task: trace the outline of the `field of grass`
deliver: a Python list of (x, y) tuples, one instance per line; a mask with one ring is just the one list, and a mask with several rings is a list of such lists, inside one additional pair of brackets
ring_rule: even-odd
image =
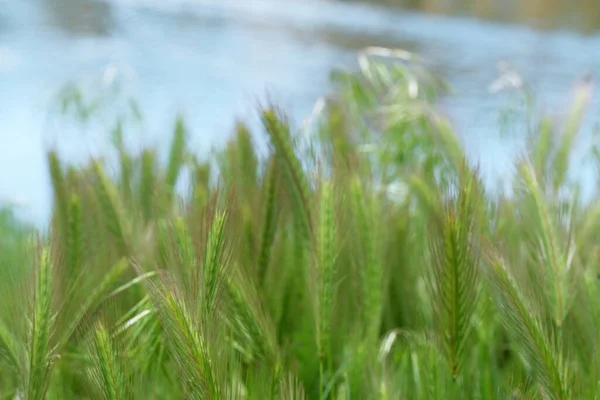
[[(600, 192), (594, 192), (591, 202), (580, 201), (578, 184), (570, 179), (571, 157), (584, 105), (576, 102), (562, 123), (544, 117), (532, 118), (527, 153), (518, 159), (509, 191), (490, 194), (447, 123), (431, 107), (440, 84), (419, 68), (379, 64), (365, 57), (360, 73), (334, 75), (336, 89), (310, 123), (310, 135), (300, 135), (281, 110), (269, 104), (260, 108), (262, 131), (253, 133), (240, 121), (226, 147), (206, 159), (189, 151), (185, 122), (177, 120), (166, 164), (153, 147), (135, 154), (116, 142), (117, 165), (97, 159), (77, 168), (64, 162), (52, 148), (47, 155), (54, 193), (54, 207), (50, 231), (34, 234), (0, 213), (0, 397), (7, 399), (513, 399), (592, 399), (600, 395), (600, 297), (597, 238), (600, 232)], [(256, 152), (256, 138), (269, 142), (269, 154)]]

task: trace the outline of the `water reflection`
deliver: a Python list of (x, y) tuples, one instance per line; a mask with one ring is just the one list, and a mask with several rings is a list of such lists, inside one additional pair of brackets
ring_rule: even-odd
[(327, 27), (322, 27), (311, 30), (307, 30), (288, 28), (299, 39), (309, 42), (317, 40), (322, 43), (326, 43), (335, 47), (353, 51), (358, 51), (370, 46), (393, 48), (399, 47), (412, 52), (419, 52), (420, 45), (417, 41), (406, 39), (400, 40), (394, 33), (371, 33), (367, 32), (361, 33), (354, 33)]
[[(570, 28), (585, 33), (589, 33), (600, 29), (600, 8), (597, 0), (438, 0), (328, 0), (333, 2), (354, 3), (372, 3), (392, 7), (397, 7), (434, 14), (471, 16), (483, 19), (512, 23), (519, 23), (542, 29)], [(51, 24), (70, 34), (91, 35), (105, 35), (115, 26), (111, 8), (112, 1), (84, 0), (38, 0), (43, 6)], [(186, 23), (193, 22), (194, 18), (186, 19), (194, 13), (187, 13), (184, 4), (176, 14)], [(0, 13), (0, 31), (4, 25)]]
[[(523, 24), (542, 29), (570, 28), (585, 33), (589, 33), (600, 29), (600, 8), (597, 0), (437, 0), (328, 0), (333, 2), (354, 3), (372, 3), (392, 7), (397, 7), (434, 14), (472, 16), (482, 19)], [(115, 26), (111, 8), (112, 1), (84, 0), (38, 0), (43, 6), (51, 24), (70, 34), (91, 35), (105, 35)], [(185, 16), (191, 16), (182, 5), (178, 13), (182, 20), (186, 20)], [(0, 31), (4, 24), (0, 13)], [(193, 17), (185, 22), (193, 22)]]
[[(400, 7), (429, 13), (451, 15), (467, 15), (483, 19), (526, 24), (530, 26), (542, 29), (571, 28), (588, 34), (600, 28), (600, 8), (597, 0), (467, 0), (369, 0), (370, 2), (388, 6)], [(345, 2), (362, 2), (365, 0), (341, 0)]]
[[(506, 59), (551, 111), (563, 108), (566, 93), (576, 77), (586, 69), (600, 72), (600, 35), (584, 37), (568, 32), (545, 32), (466, 19), (443, 18), (373, 5), (384, 0), (344, 3), (339, 0), (287, 0), (284, 7), (279, 0), (0, 0), (0, 125), (4, 127), (0, 149), (0, 202), (21, 197), (27, 200), (27, 218), (44, 221), (50, 210), (51, 193), (45, 167), (44, 148), (49, 133), (56, 133), (67, 156), (76, 160), (105, 142), (107, 118), (78, 141), (65, 134), (72, 131), (48, 124), (45, 117), (51, 103), (50, 95), (69, 81), (77, 82), (106, 69), (107, 65), (130, 66), (135, 73), (132, 94), (140, 102), (145, 118), (140, 141), (164, 148), (175, 113), (183, 112), (191, 132), (191, 147), (200, 153), (223, 142), (235, 117), (246, 119), (252, 115), (257, 99), (268, 93), (298, 122), (310, 113), (316, 100), (328, 89), (331, 69), (356, 67), (356, 51), (366, 46), (400, 47), (420, 54), (434, 72), (448, 79), (456, 93), (441, 100), (440, 110), (451, 118), (470, 155), (477, 158), (485, 154), (483, 167), (493, 177), (508, 165), (514, 146), (498, 137), (500, 129), (522, 134), (522, 125), (499, 126), (500, 113), (510, 100), (508, 92), (492, 93), (488, 90), (497, 77), (496, 64)], [(459, 0), (431, 2), (416, 1), (402, 3), (407, 7), (436, 12), (478, 13), (483, 16), (509, 15), (516, 1), (485, 0), (458, 7)], [(586, 132), (599, 119), (600, 99), (594, 97)], [(535, 9), (524, 7), (523, 15), (535, 14)], [(515, 86), (515, 78), (497, 84)], [(546, 10), (549, 19), (554, 10)]]

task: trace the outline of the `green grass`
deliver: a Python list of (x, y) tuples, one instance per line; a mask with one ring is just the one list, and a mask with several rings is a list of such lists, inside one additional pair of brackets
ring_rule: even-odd
[[(185, 124), (178, 118), (166, 165), (152, 147), (135, 156), (117, 145), (119, 173), (111, 174), (99, 159), (77, 168), (65, 164), (53, 150), (47, 155), (55, 199), (50, 231), (36, 234), (19, 226), (8, 213), (1, 214), (0, 398), (15, 399), (568, 399), (597, 398), (600, 394), (600, 292), (597, 261), (600, 191), (589, 204), (579, 201), (569, 174), (581, 107), (576, 107), (564, 128), (543, 118), (530, 135), (527, 154), (517, 161), (510, 193), (489, 194), (476, 167), (466, 163), (463, 149), (446, 122), (430, 107), (436, 96), (429, 81), (416, 97), (405, 95), (416, 73), (371, 62), (361, 73), (337, 75), (338, 90), (326, 100), (323, 112), (315, 117), (308, 147), (281, 110), (268, 106), (261, 108), (263, 132), (252, 132), (240, 121), (226, 147), (205, 160), (189, 151)], [(192, 184), (184, 194), (174, 189), (183, 171), (189, 171)], [(259, 156), (252, 140), (260, 137), (270, 144), (268, 155)], [(404, 188), (403, 195), (390, 195), (392, 186)]]

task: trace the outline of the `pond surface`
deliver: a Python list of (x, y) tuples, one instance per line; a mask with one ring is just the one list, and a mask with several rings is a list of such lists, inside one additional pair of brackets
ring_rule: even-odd
[[(439, 109), (451, 118), (470, 155), (481, 162), (490, 178), (508, 167), (515, 141), (502, 141), (501, 117), (513, 97), (508, 93), (490, 93), (489, 86), (498, 76), (498, 62), (507, 61), (519, 72), (547, 110), (561, 112), (569, 101), (574, 82), (585, 73), (600, 73), (600, 34), (585, 35), (566, 30), (542, 31), (527, 27), (398, 10), (355, 2), (245, 0), (241, 1), (159, 0), (0, 0), (0, 189), (0, 202), (20, 200), (24, 205), (21, 214), (36, 222), (47, 220), (51, 199), (44, 154), (49, 143), (59, 143), (65, 156), (77, 160), (107, 145), (96, 133), (109, 129), (108, 121), (98, 117), (84, 128), (71, 128), (52, 117), (53, 94), (68, 82), (80, 82), (97, 76), (108, 80), (116, 74), (126, 78), (128, 92), (138, 100), (145, 120), (138, 128), (147, 142), (166, 146), (176, 112), (183, 113), (193, 136), (192, 145), (201, 152), (224, 143), (236, 117), (249, 118), (265, 94), (279, 102), (298, 123), (309, 114), (315, 102), (328, 88), (331, 68), (356, 68), (356, 51), (367, 45), (398, 47), (420, 53), (434, 70), (444, 75), (456, 92), (440, 101)], [(585, 122), (584, 136), (593, 131), (600, 112), (600, 103), (595, 96)], [(83, 138), (72, 135), (80, 130), (89, 133)], [(513, 136), (519, 134), (519, 127), (513, 127)]]

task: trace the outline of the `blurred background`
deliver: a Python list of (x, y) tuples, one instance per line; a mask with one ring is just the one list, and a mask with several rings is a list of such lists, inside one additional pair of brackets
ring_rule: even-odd
[[(480, 161), (488, 177), (500, 173), (519, 144), (520, 112), (531, 98), (535, 98), (535, 106), (558, 114), (570, 101), (574, 85), (592, 85), (600, 66), (600, 8), (596, 0), (380, 0), (376, 1), (278, 0), (166, 0), (0, 0), (0, 203), (20, 204), (20, 214), (37, 223), (46, 219), (50, 211), (50, 188), (45, 165), (45, 149), (56, 144), (63, 156), (75, 162), (107, 147), (115, 131), (114, 118), (121, 120), (131, 146), (149, 143), (161, 145), (169, 140), (176, 114), (183, 114), (192, 134), (191, 147), (201, 152), (224, 143), (237, 118), (252, 120), (258, 102), (268, 98), (277, 101), (299, 125), (328, 89), (332, 70), (357, 68), (357, 51), (367, 46), (401, 48), (420, 54), (430, 69), (447, 80), (453, 90), (439, 100), (438, 108), (451, 120), (471, 156)], [(594, 97), (584, 124), (583, 136), (595, 134), (600, 105)], [(518, 91), (527, 87), (528, 97)]]

